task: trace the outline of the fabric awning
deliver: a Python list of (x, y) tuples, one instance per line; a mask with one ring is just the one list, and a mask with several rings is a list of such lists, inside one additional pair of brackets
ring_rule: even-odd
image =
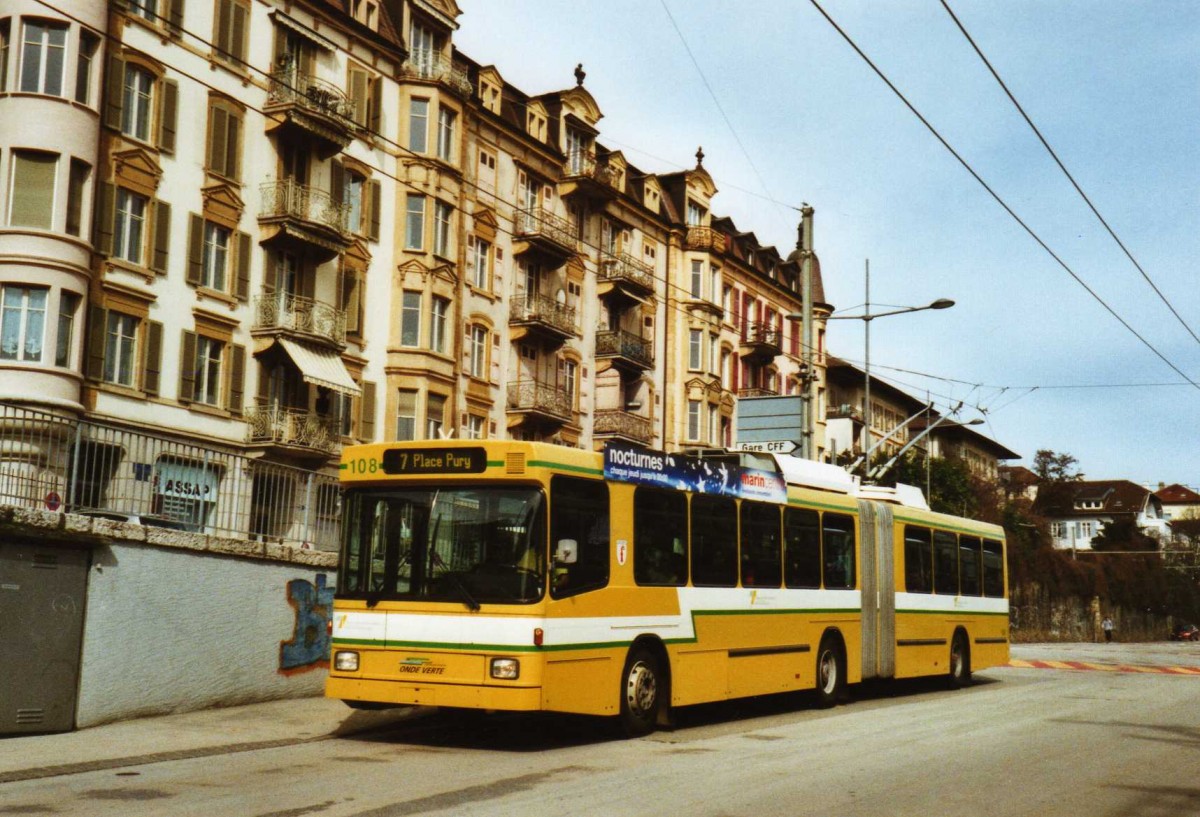
[(358, 396), (362, 390), (353, 381), (340, 357), (331, 351), (317, 348), (286, 338), (278, 338), (278, 342), (288, 354), (301, 372), (304, 381), (353, 396)]
[(318, 33), (311, 28), (277, 10), (268, 13), (275, 23), (296, 33), (318, 46), (330, 51), (336, 52), (338, 48), (334, 42)]

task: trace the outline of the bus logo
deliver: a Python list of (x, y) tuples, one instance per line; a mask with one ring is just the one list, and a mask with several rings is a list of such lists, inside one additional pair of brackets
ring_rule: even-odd
[(445, 673), (445, 666), (441, 665), (433, 664), (430, 659), (417, 657), (407, 657), (400, 662), (398, 669), (400, 673), (405, 674), (442, 675)]

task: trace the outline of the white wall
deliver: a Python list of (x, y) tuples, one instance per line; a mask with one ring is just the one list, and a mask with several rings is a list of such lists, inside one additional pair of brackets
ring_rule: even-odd
[[(90, 571), (76, 723), (81, 728), (119, 719), (223, 705), (321, 694), (326, 670), (310, 660), (314, 654), (328, 655), (324, 617), (309, 619), (310, 647), (307, 658), (288, 652), (288, 659), (301, 664), (288, 670), (281, 654), (281, 642), (292, 640), (300, 616), (289, 600), (289, 582), (306, 581), (294, 589), (311, 592), (323, 574), (326, 600), (332, 602), (333, 570), (131, 543), (117, 543), (95, 547)], [(318, 615), (328, 616), (328, 610), (316, 610)]]

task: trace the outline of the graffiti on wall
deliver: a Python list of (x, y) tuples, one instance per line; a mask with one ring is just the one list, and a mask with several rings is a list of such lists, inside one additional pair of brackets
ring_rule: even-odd
[(287, 675), (328, 667), (330, 650), (330, 639), (328, 627), (332, 611), (334, 589), (326, 586), (326, 575), (322, 573), (315, 576), (315, 584), (305, 579), (295, 579), (287, 582), (287, 599), (294, 611), (294, 625), (291, 639), (280, 643), (279, 673)]

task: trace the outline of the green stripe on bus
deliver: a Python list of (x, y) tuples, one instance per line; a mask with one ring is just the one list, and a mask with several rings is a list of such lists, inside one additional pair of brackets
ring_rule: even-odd
[(897, 609), (895, 614), (924, 615), (957, 616), (963, 615), (968, 616), (983, 616), (1008, 617), (1009, 612), (953, 610), (954, 611), (936, 610)]
[(585, 466), (570, 465), (551, 461), (531, 460), (526, 464), (530, 467), (552, 468), (567, 471), (586, 474), (596, 476), (603, 476), (603, 469), (599, 469)]

